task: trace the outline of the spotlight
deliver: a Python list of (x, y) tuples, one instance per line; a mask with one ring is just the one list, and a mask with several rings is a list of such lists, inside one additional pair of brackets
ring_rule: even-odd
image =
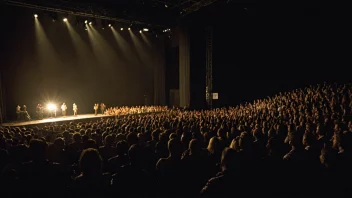
[(89, 25), (92, 25), (92, 22), (89, 22)]
[(56, 105), (54, 104), (48, 104), (47, 107), (48, 110), (51, 111), (56, 111), (57, 109)]
[(65, 18), (63, 20), (64, 22), (68, 22), (66, 21), (69, 19)]
[(124, 28), (119, 29), (122, 31), (123, 29)]
[(36, 14), (33, 15), (35, 16), (33, 17), (38, 18), (38, 15)]
[(128, 28), (128, 30), (131, 30), (131, 28)]
[(150, 30), (146, 28), (144, 28), (144, 29), (142, 30), (146, 32)]
[(113, 25), (110, 24), (107, 26), (111, 27)]
[(139, 33), (142, 33), (142, 30), (140, 30)]
[(85, 24), (89, 23), (88, 22), (88, 20), (85, 20)]

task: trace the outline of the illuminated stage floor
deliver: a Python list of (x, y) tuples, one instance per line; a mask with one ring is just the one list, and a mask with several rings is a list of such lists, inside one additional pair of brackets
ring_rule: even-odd
[(99, 115), (95, 116), (94, 114), (82, 114), (84, 115), (71, 116), (63, 117), (49, 118), (40, 120), (22, 121), (18, 121), (1, 124), (4, 126), (16, 127), (21, 126), (39, 125), (44, 124), (58, 122), (62, 122), (81, 121), (87, 121), (99, 119), (102, 118), (113, 117), (115, 116), (105, 115)]

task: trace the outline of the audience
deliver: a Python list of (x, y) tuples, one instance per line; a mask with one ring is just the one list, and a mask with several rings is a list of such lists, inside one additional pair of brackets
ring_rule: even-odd
[(109, 118), (96, 121), (62, 124), (52, 123), (42, 127), (0, 127), (0, 183), (2, 190), (1, 197), (29, 196), (72, 197), (232, 197), (240, 196), (253, 197), (261, 196), (290, 197), (351, 197), (350, 182), (352, 175), (352, 99), (351, 84), (324, 84), (299, 89), (232, 107), (201, 111), (153, 106), (110, 108), (105, 111), (110, 115), (116, 115), (114, 119)]

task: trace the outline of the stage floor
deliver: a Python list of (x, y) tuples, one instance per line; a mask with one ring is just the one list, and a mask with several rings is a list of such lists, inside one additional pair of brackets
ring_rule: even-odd
[(93, 114), (84, 114), (82, 115), (72, 116), (60, 117), (52, 118), (48, 118), (40, 120), (21, 121), (19, 121), (4, 123), (2, 124), (3, 126), (14, 127), (24, 126), (37, 125), (49, 123), (58, 122), (78, 121), (80, 121), (93, 119), (102, 118), (113, 117), (115, 116), (107, 115), (101, 115), (101, 114), (96, 116)]

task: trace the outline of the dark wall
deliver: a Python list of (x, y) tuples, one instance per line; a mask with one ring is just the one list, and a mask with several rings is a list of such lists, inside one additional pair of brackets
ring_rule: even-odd
[(2, 71), (5, 96), (4, 99), (6, 104), (8, 118), (13, 118), (16, 106), (26, 104), (29, 110), (33, 114), (36, 104), (40, 103), (45, 104), (49, 102), (61, 103), (67, 102), (69, 113), (72, 113), (72, 103), (77, 103), (80, 114), (92, 112), (93, 104), (97, 102), (103, 102), (109, 106), (134, 105), (140, 105), (144, 103), (144, 93), (153, 97), (153, 71), (154, 59), (152, 55), (155, 50), (152, 46), (153, 40), (151, 35), (145, 35), (151, 44), (148, 45), (137, 30), (134, 31), (136, 43), (127, 30), (121, 31), (117, 27), (118, 36), (124, 38), (125, 43), (116, 40), (110, 28), (95, 26), (95, 32), (91, 38), (82, 25), (76, 25), (75, 17), (69, 17), (73, 30), (78, 36), (72, 38), (67, 27), (60, 17), (54, 23), (48, 15), (40, 12), (38, 19), (43, 29), (43, 34), (36, 35), (37, 29), (33, 15), (35, 11), (19, 8), (7, 7), (3, 19), (2, 29), (5, 30), (5, 34), (2, 54), (3, 58)]
[[(215, 107), (233, 105), (285, 91), (289, 91), (293, 89), (327, 81), (345, 82), (350, 80), (350, 62), (345, 50), (347, 30), (344, 26), (334, 25), (326, 20), (326, 16), (317, 8), (305, 9), (303, 5), (294, 9), (285, 9), (245, 5), (224, 4), (217, 5), (212, 9), (208, 7), (188, 18), (192, 34), (191, 41), (192, 45), (191, 62), (192, 83), (191, 87), (192, 97), (192, 105), (197, 107), (204, 103), (205, 93), (205, 27), (212, 25), (214, 30), (213, 45), (213, 92), (219, 92), (219, 100), (213, 102)], [(311, 10), (315, 12), (306, 12)]]
[(170, 104), (169, 105), (170, 100), (170, 90), (173, 89), (179, 89), (179, 47), (172, 47), (171, 44), (168, 44), (168, 46), (166, 50), (166, 62), (165, 77), (166, 75), (165, 85), (166, 101), (169, 106)]

